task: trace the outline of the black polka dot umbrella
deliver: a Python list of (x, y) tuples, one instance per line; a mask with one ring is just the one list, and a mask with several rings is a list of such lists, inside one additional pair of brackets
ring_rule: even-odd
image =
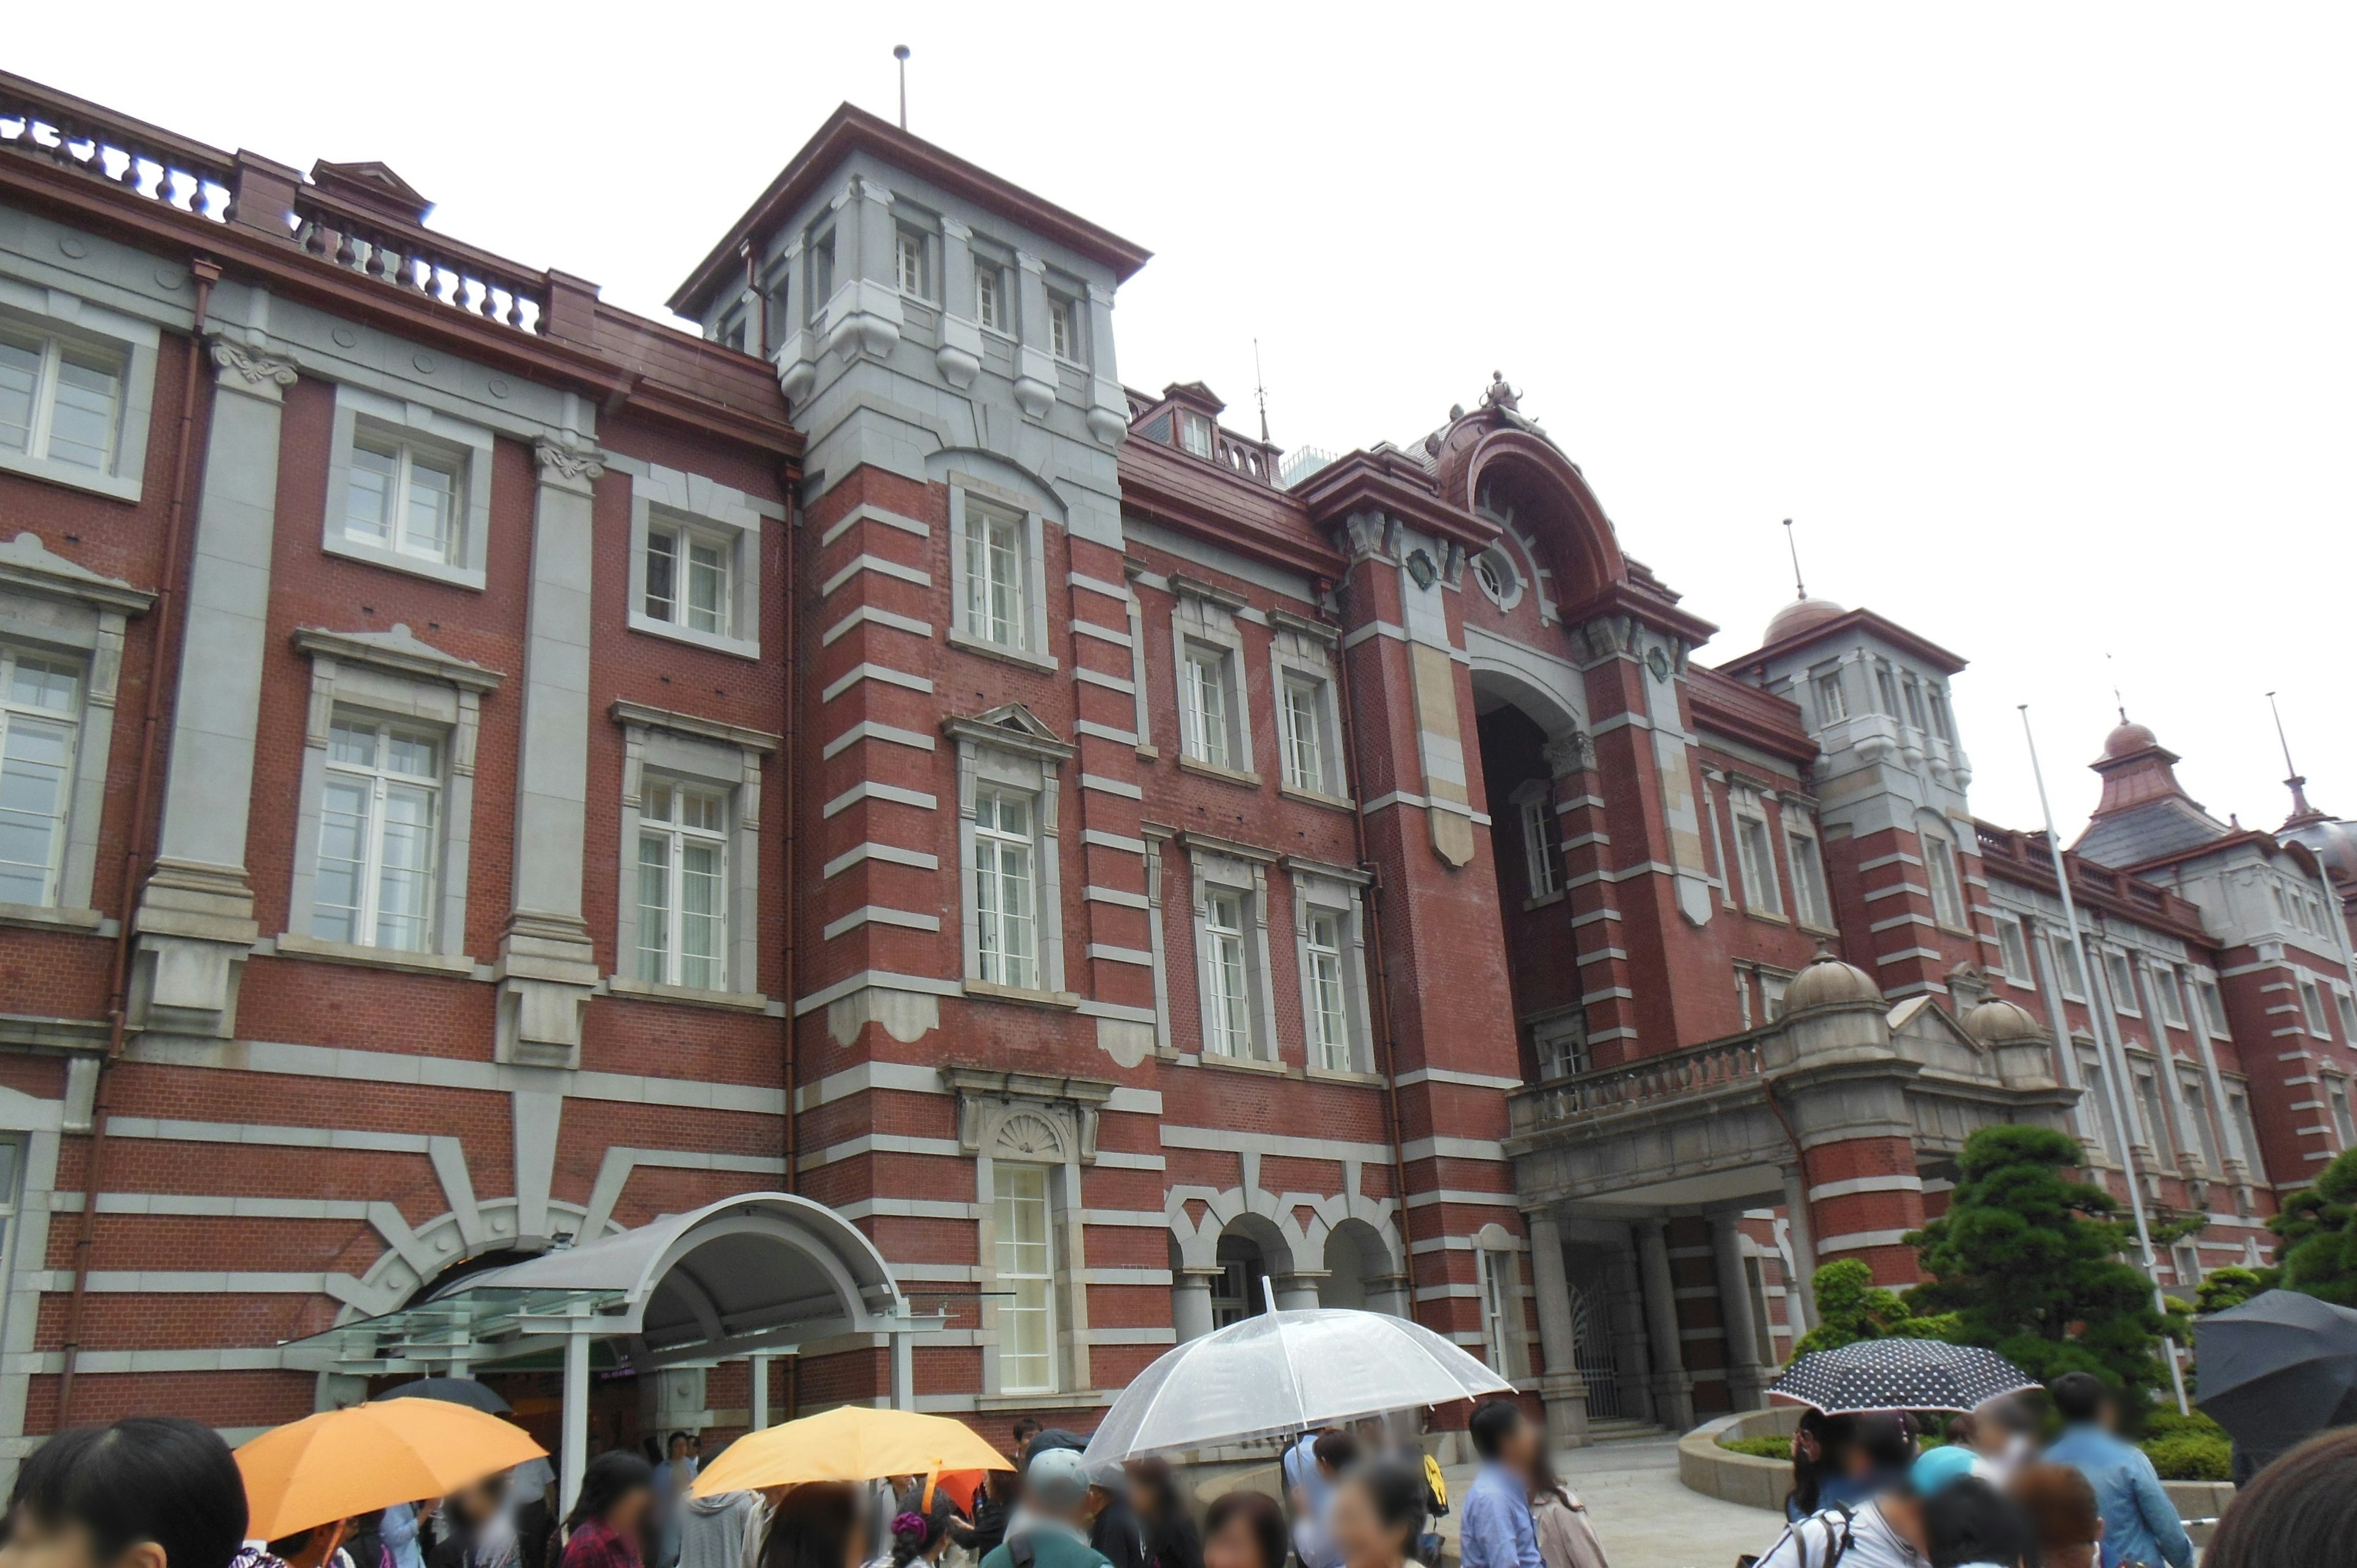
[(1770, 1386), (1769, 1393), (1810, 1405), (1828, 1414), (1876, 1411), (1970, 1411), (2005, 1395), (2040, 1386), (2018, 1367), (1991, 1350), (1922, 1339), (1889, 1338), (1863, 1341), (1800, 1357)]

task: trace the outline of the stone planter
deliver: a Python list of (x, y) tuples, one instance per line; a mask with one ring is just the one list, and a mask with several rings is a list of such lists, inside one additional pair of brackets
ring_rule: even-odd
[(1720, 1417), (1694, 1429), (1679, 1441), (1680, 1478), (1689, 1489), (1732, 1502), (1781, 1513), (1785, 1498), (1792, 1487), (1790, 1461), (1767, 1459), (1741, 1454), (1718, 1445), (1721, 1436), (1789, 1435), (1798, 1426), (1802, 1407), (1786, 1406)]

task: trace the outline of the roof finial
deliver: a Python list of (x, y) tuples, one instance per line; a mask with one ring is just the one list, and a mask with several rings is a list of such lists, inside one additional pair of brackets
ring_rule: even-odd
[(1260, 416), (1260, 439), (1265, 445), (1271, 441), (1267, 414), (1266, 392), (1261, 364), (1260, 347), (1256, 336), (1254, 340), (1255, 369), (1255, 392)]
[(2113, 655), (2106, 650), (2105, 656), (2107, 671), (2114, 675), (2112, 689), (2120, 723), (2125, 726), (2128, 722), (2120, 688), (2116, 681), (2116, 672), (2113, 663)]
[(2294, 810), (2290, 822), (2315, 814), (2304, 795), (2305, 778), (2298, 773), (2288, 748), (2287, 738), (2282, 722), (2275, 691), (2266, 693), (2286, 764), (2287, 777), (2285, 781), (2293, 797)]
[(1798, 557), (1792, 519), (1789, 518), (1782, 521), (1782, 526), (1786, 532), (1788, 546), (1795, 576), (1796, 601), (1804, 600), (1807, 596)]
[(893, 55), (899, 65), (899, 129), (905, 133), (908, 129), (908, 109), (906, 67), (911, 53), (909, 47), (904, 44), (895, 46)]

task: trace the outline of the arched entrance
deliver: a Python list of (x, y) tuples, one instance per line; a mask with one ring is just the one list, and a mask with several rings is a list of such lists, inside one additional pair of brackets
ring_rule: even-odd
[(397, 1312), (348, 1322), (288, 1348), (315, 1350), (320, 1369), (350, 1375), (463, 1372), (555, 1355), (564, 1369), (560, 1467), (564, 1500), (569, 1507), (586, 1463), (592, 1346), (639, 1374), (793, 1352), (806, 1344), (868, 1335), (889, 1345), (894, 1403), (911, 1408), (910, 1338), (940, 1324), (913, 1316), (885, 1261), (862, 1233), (825, 1206), (791, 1194), (747, 1193), (585, 1244), (465, 1274)]

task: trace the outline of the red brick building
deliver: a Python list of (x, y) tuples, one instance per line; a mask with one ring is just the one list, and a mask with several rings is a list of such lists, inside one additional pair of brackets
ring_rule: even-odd
[(2067, 865), (2093, 973), (2076, 968), (2042, 841), (1975, 822), (1945, 687), (1964, 661), (1870, 611), (1792, 606), (1752, 654), (1706, 664), (1716, 629), (1630, 556), (1578, 471), (1502, 383), (1410, 445), (1291, 455), (1228, 429), (1200, 383), (1134, 392), (1116, 370), (1112, 305), (1144, 250), (856, 110), (840, 110), (717, 242), (672, 302), (700, 338), (432, 231), (425, 200), (382, 164), (286, 168), (0, 77), (0, 1198), (8, 1203), (0, 1420), (17, 1453), (61, 1423), (171, 1408), (242, 1433), (431, 1369), (494, 1378), (551, 1439), (625, 1441), (659, 1425), (734, 1429), (813, 1402), (887, 1397), (991, 1423), (1024, 1410), (1082, 1424), (1155, 1355), (1273, 1300), (1412, 1313), (1524, 1384), (1565, 1438), (1749, 1403), (1811, 1309), (1795, 1275), (1847, 1254), (1900, 1281), (1964, 1135), (1996, 1120), (2067, 1123), (2156, 1209), (2212, 1216), (2162, 1283), (2255, 1254), (2276, 1191), (2349, 1144), (2348, 841), (2305, 805), (2280, 836), (2224, 827), (2182, 797), (2153, 737), (2125, 725), (2106, 746), (2104, 804)]

